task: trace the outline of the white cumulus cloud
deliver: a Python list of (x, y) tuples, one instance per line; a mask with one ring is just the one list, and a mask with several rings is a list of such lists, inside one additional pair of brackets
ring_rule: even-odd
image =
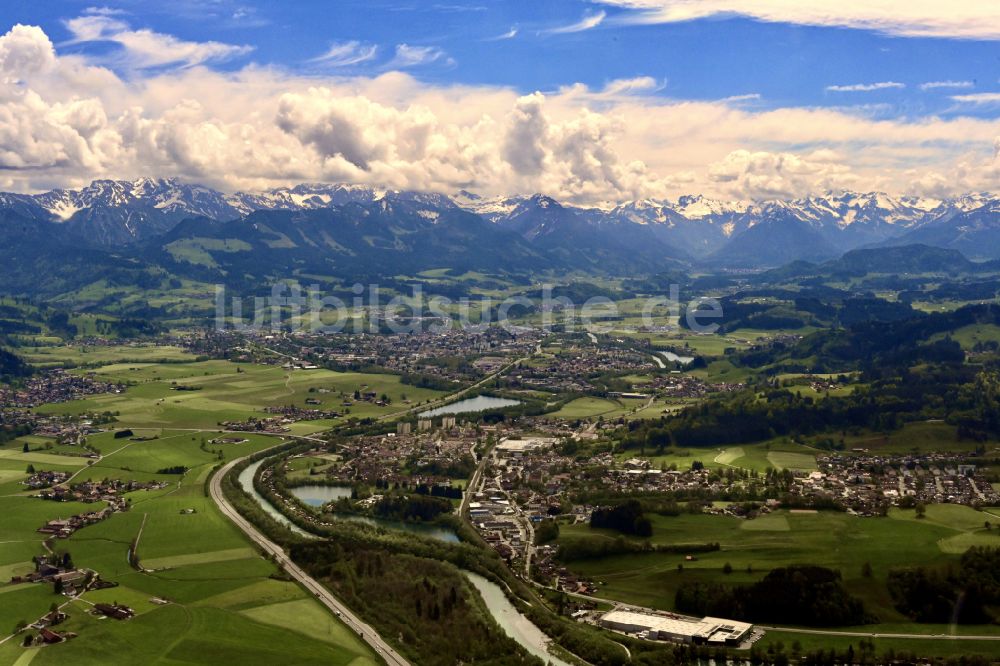
[(374, 76), (326, 77), (252, 65), (224, 73), (207, 66), (134, 70), (125, 79), (93, 58), (59, 53), (42, 29), (17, 25), (0, 37), (0, 184), (19, 191), (83, 184), (93, 179), (174, 176), (227, 190), (277, 187), (304, 181), (342, 181), (448, 193), (464, 188), (487, 195), (539, 192), (580, 204), (643, 198), (662, 199), (692, 192), (738, 198), (803, 195), (827, 189), (876, 186), (889, 192), (994, 190), (998, 181), (994, 142), (1000, 134), (1000, 121), (982, 115), (985, 96), (964, 100), (977, 114), (880, 120), (847, 110), (815, 108), (760, 109), (727, 101), (684, 101), (662, 96), (663, 83), (647, 77), (618, 80), (594, 89), (582, 84), (526, 95), (505, 87), (428, 84), (398, 70)]

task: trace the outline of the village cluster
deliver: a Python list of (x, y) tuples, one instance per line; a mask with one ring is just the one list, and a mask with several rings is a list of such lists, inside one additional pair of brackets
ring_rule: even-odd
[(70, 485), (58, 485), (43, 489), (37, 494), (40, 499), (64, 502), (69, 501), (88, 503), (104, 502), (105, 506), (98, 510), (86, 512), (65, 518), (59, 518), (51, 520), (37, 530), (40, 533), (66, 539), (79, 529), (106, 519), (115, 513), (127, 511), (130, 503), (125, 494), (142, 490), (154, 490), (166, 487), (166, 483), (157, 481), (141, 482), (133, 480), (106, 479), (102, 481), (88, 481)]
[(540, 333), (528, 328), (506, 331), (500, 328), (483, 326), (432, 333), (394, 334), (359, 333), (316, 336), (305, 332), (264, 334), (238, 334), (230, 332), (216, 332), (192, 338), (185, 343), (194, 353), (205, 353), (237, 361), (287, 365), (300, 368), (328, 367), (354, 369), (376, 366), (402, 374), (416, 374), (450, 382), (464, 381), (497, 371), (512, 360), (529, 355), (537, 346), (541, 338)]
[(858, 450), (857, 455), (847, 456), (842, 455), (821, 457), (817, 459), (818, 470), (796, 477), (795, 487), (801, 496), (827, 498), (838, 501), (865, 515), (878, 515), (885, 505), (947, 503), (975, 506), (996, 506), (1000, 501), (1000, 496), (989, 481), (977, 470), (977, 466), (951, 455), (939, 453), (916, 455), (873, 455)]
[(125, 384), (100, 380), (92, 373), (81, 375), (58, 369), (40, 373), (27, 379), (23, 386), (14, 387), (8, 386), (0, 386), (0, 406), (7, 408), (32, 408), (45, 404), (66, 402), (83, 398), (91, 395), (109, 393), (120, 393), (126, 389)]

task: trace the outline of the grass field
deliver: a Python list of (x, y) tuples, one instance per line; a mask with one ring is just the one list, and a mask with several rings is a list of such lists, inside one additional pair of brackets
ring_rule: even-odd
[[(253, 664), (341, 664), (357, 666), (379, 663), (374, 653), (298, 585), (272, 578), (278, 571), (216, 507), (204, 489), (212, 469), (220, 463), (277, 444), (278, 438), (249, 434), (241, 444), (214, 444), (216, 421), (258, 414), (263, 405), (305, 400), (314, 386), (347, 391), (365, 383), (398, 398), (404, 391), (423, 401), (437, 395), (401, 386), (396, 377), (318, 372), (286, 373), (279, 368), (251, 366), (209, 361), (184, 363), (111, 363), (97, 369), (99, 374), (136, 383), (124, 393), (44, 407), (49, 412), (77, 413), (93, 409), (119, 412), (117, 427), (128, 427), (148, 441), (115, 438), (111, 431), (88, 437), (88, 443), (102, 454), (98, 461), (44, 451), (45, 440), (30, 438), (0, 447), (0, 515), (5, 515), (0, 543), (0, 581), (33, 569), (30, 558), (44, 552), (38, 528), (49, 520), (100, 509), (104, 504), (59, 503), (30, 497), (21, 484), (29, 463), (40, 469), (62, 469), (79, 472), (74, 480), (114, 478), (168, 481), (163, 489), (130, 493), (130, 509), (54, 543), (56, 553), (71, 552), (75, 565), (94, 569), (119, 587), (89, 592), (63, 609), (71, 616), (59, 629), (76, 632), (80, 637), (63, 644), (25, 651), (16, 638), (0, 644), (0, 664), (68, 664), (230, 663)], [(19, 620), (32, 621), (65, 598), (54, 594), (50, 584), (0, 584), (0, 640), (8, 635)], [(115, 600), (136, 609), (137, 616), (127, 623), (90, 616), (91, 603)], [(127, 559), (128, 548), (135, 539), (143, 571), (132, 568)], [(172, 381), (204, 387), (202, 391), (170, 391)], [(184, 475), (163, 475), (158, 470), (179, 465), (189, 469)], [(153, 596), (171, 601), (167, 606), (151, 603)], [(43, 450), (23, 453), (23, 443)], [(69, 454), (83, 449), (63, 447)]]
[(72, 364), (77, 365), (94, 365), (128, 361), (153, 363), (159, 361), (195, 361), (195, 356), (178, 347), (139, 344), (106, 346), (72, 344), (53, 346), (21, 347), (16, 351), (32, 364), (47, 365)]
[[(289, 372), (279, 367), (231, 363), (226, 361), (204, 361), (181, 364), (115, 363), (96, 369), (98, 375), (112, 380), (135, 383), (125, 393), (100, 395), (77, 401), (48, 405), (39, 408), (39, 412), (73, 414), (110, 411), (118, 413), (120, 422), (131, 427), (164, 428), (213, 428), (223, 421), (236, 421), (263, 416), (262, 407), (286, 405), (344, 411), (355, 417), (383, 416), (404, 410), (411, 405), (439, 398), (442, 392), (400, 384), (399, 376), (382, 374), (342, 373), (325, 370), (295, 371)], [(391, 404), (381, 407), (371, 402), (357, 401), (347, 408), (342, 405), (346, 397), (351, 399), (355, 390), (372, 391), (390, 398)], [(175, 384), (198, 389), (183, 391), (172, 390)], [(319, 401), (319, 406), (306, 404), (307, 399)], [(318, 422), (318, 428), (330, 426), (329, 422)]]
[(659, 418), (668, 413), (679, 410), (690, 403), (682, 400), (670, 400), (656, 399), (651, 402), (647, 399), (608, 399), (587, 396), (573, 400), (549, 416), (570, 420), (583, 419), (593, 419), (601, 416), (607, 419), (625, 416), (631, 418), (642, 419)]
[[(856, 435), (848, 434), (844, 439), (845, 448), (849, 452), (855, 448), (866, 449), (874, 453), (893, 453), (902, 454), (915, 452), (966, 452), (975, 450), (976, 443), (966, 440), (962, 441), (957, 438), (956, 427), (942, 422), (932, 421), (908, 423), (902, 428), (887, 434), (871, 433), (864, 433)], [(995, 443), (987, 446), (995, 446)]]
[[(908, 625), (907, 619), (893, 608), (883, 581), (892, 566), (933, 565), (956, 561), (960, 545), (1000, 545), (1000, 532), (984, 530), (984, 514), (961, 505), (929, 505), (926, 519), (917, 519), (913, 510), (893, 509), (887, 518), (862, 518), (835, 512), (800, 513), (780, 511), (749, 521), (726, 516), (686, 514), (674, 517), (652, 516), (654, 531), (652, 544), (674, 544), (720, 542), (720, 552), (698, 553), (696, 561), (686, 561), (683, 553), (659, 553), (626, 555), (574, 562), (569, 568), (601, 583), (599, 596), (664, 609), (672, 609), (677, 586), (685, 580), (722, 581), (735, 583), (756, 581), (771, 568), (793, 564), (815, 564), (841, 570), (847, 588), (865, 601), (867, 608), (882, 620), (871, 631), (888, 631), (883, 625)], [(618, 533), (581, 526), (563, 527), (559, 541), (578, 539), (615, 539)], [(961, 627), (965, 633), (1000, 633), (1000, 627)], [(871, 564), (873, 578), (864, 578), (862, 568), (865, 563)], [(929, 633), (950, 631), (947, 627), (923, 627)], [(721, 572), (727, 562), (734, 568), (728, 576)]]
[[(1000, 343), (1000, 326), (989, 324), (974, 324), (951, 331), (946, 335), (961, 345), (963, 349), (970, 350), (974, 348), (977, 344), (991, 342), (996, 343)], [(944, 338), (946, 334), (938, 334), (931, 337), (929, 341), (933, 342)]]

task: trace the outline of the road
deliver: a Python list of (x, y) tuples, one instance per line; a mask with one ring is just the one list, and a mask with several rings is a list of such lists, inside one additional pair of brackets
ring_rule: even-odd
[(463, 494), (458, 511), (458, 515), (463, 518), (465, 517), (471, 498), (478, 490), (480, 479), (490, 456), (492, 450), (486, 450), (482, 452), (476, 468), (472, 476), (466, 486), (466, 490)]
[(841, 637), (858, 637), (876, 639), (884, 638), (891, 639), (960, 640), (987, 641), (1000, 641), (1000, 635), (964, 635), (942, 634), (923, 634), (889, 633), (857, 632), (779, 627), (761, 626), (757, 627), (764, 630), (802, 634)]
[(376, 631), (357, 617), (326, 588), (313, 579), (289, 558), (282, 548), (265, 537), (228, 502), (221, 489), (221, 480), (234, 466), (247, 457), (231, 461), (221, 468), (212, 478), (209, 488), (211, 497), (222, 513), (241, 529), (252, 541), (273, 557), (275, 562), (330, 610), (350, 628), (357, 632), (368, 645), (391, 666), (410, 666), (408, 662), (380, 637)]

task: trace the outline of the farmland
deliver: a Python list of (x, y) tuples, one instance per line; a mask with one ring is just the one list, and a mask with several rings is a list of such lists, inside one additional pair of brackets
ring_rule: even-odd
[[(0, 552), (0, 580), (32, 571), (31, 558), (45, 552), (37, 528), (51, 520), (101, 508), (101, 504), (46, 501), (30, 496), (19, 482), (27, 477), (27, 466), (76, 472), (73, 482), (111, 478), (167, 481), (162, 489), (136, 491), (127, 496), (131, 508), (52, 544), (57, 553), (70, 552), (76, 566), (93, 569), (118, 587), (89, 591), (71, 602), (53, 594), (51, 584), (0, 584), (0, 627), (5, 638), (18, 621), (34, 621), (58, 601), (69, 617), (59, 628), (80, 635), (65, 643), (25, 652), (16, 639), (0, 643), (0, 663), (13, 663), (23, 656), (34, 664), (102, 664), (117, 653), (116, 663), (191, 662), (266, 664), (280, 663), (365, 665), (379, 663), (370, 649), (295, 583), (287, 581), (218, 510), (204, 489), (208, 478), (218, 463), (275, 445), (280, 439), (253, 434), (241, 435), (241, 443), (213, 444), (220, 420), (248, 418), (276, 400), (302, 403), (312, 387), (351, 391), (365, 383), (402, 401), (403, 391), (422, 401), (436, 394), (401, 386), (391, 376), (342, 374), (323, 371), (290, 375), (279, 368), (255, 366), (240, 367), (223, 361), (154, 363), (158, 353), (182, 356), (171, 350), (143, 352), (148, 360), (106, 364), (95, 369), (98, 374), (131, 384), (127, 391), (42, 407), (48, 413), (118, 412), (117, 427), (133, 429), (133, 438), (116, 438), (111, 431), (87, 437), (87, 444), (101, 455), (96, 459), (83, 458), (79, 447), (42, 447), (52, 441), (35, 437), (12, 441), (0, 449), (0, 513), (6, 516)], [(101, 620), (88, 614), (94, 603), (124, 603), (137, 612), (128, 622)], [(186, 392), (172, 391), (173, 381), (198, 386), (203, 390)], [(135, 540), (139, 568), (131, 567), (126, 553)], [(161, 469), (185, 467), (185, 474), (163, 474)], [(40, 451), (23, 452), (24, 442)], [(392, 411), (371, 406), (372, 414)], [(102, 358), (123, 357), (119, 354), (101, 354)]]
[[(804, 562), (841, 570), (846, 588), (863, 600), (881, 623), (865, 627), (865, 631), (887, 632), (908, 622), (894, 608), (883, 583), (890, 568), (900, 566), (935, 565), (958, 561), (956, 556), (972, 545), (1000, 546), (1000, 533), (984, 529), (984, 514), (967, 507), (954, 505), (930, 505), (925, 518), (917, 519), (913, 510), (893, 509), (887, 518), (861, 518), (838, 512), (804, 512), (781, 510), (750, 520), (721, 515), (653, 516), (653, 545), (675, 545), (717, 542), (722, 546), (718, 552), (698, 553), (694, 560), (686, 560), (682, 547), (677, 553), (626, 554), (573, 562), (570, 568), (602, 583), (598, 589), (601, 597), (667, 610), (673, 609), (676, 587), (683, 581), (719, 581), (742, 583), (756, 581), (773, 568)], [(617, 539), (617, 533), (580, 526), (563, 527), (560, 541)], [(998, 633), (992, 626), (968, 626), (960, 629), (968, 634)], [(924, 626), (922, 631), (930, 633), (950, 631), (947, 627)], [(732, 573), (722, 574), (725, 564), (731, 565)], [(865, 576), (864, 564), (870, 565), (870, 576)]]
[[(402, 385), (398, 376), (385, 374), (341, 373), (321, 369), (290, 372), (280, 367), (232, 363), (225, 361), (204, 361), (176, 364), (142, 363), (114, 363), (95, 369), (98, 377), (134, 384), (126, 394), (108, 394), (77, 401), (45, 406), (38, 412), (73, 414), (110, 411), (118, 414), (119, 421), (132, 427), (161, 428), (213, 428), (223, 421), (238, 421), (262, 416), (262, 407), (270, 405), (291, 405), (341, 411), (359, 418), (383, 416), (407, 409), (409, 403), (417, 404), (438, 398), (443, 393), (429, 389)], [(386, 395), (391, 400), (387, 406), (378, 406), (371, 402), (355, 402), (345, 411), (342, 403), (360, 389)], [(330, 426), (330, 421), (297, 425), (296, 435)], [(177, 384), (193, 390), (177, 391)], [(309, 405), (306, 399), (319, 403)]]

